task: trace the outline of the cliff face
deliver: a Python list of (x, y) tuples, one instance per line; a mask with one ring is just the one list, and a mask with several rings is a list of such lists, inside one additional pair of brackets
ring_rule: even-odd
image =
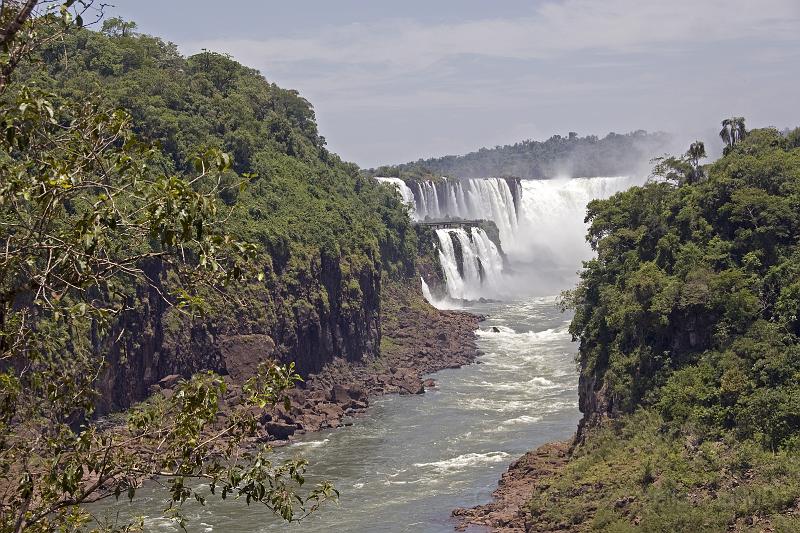
[[(219, 148), (231, 156), (231, 167), (218, 177), (218, 207), (224, 214), (225, 233), (261, 249), (264, 282), (219, 291), (205, 288), (206, 315), (201, 319), (190, 319), (161, 298), (180, 286), (177, 278), (153, 265), (148, 277), (161, 285), (160, 290), (133, 287), (129, 278), (119, 280), (128, 294), (127, 308), (109, 335), (93, 332), (93, 346), (105, 357), (106, 365), (98, 379), (101, 395), (100, 412), (124, 408), (146, 396), (161, 378), (176, 374), (184, 376), (206, 369), (245, 379), (260, 360), (269, 357), (295, 362), (302, 376), (318, 371), (333, 358), (356, 360), (379, 351), (381, 275), (397, 279), (413, 275), (417, 237), (401, 200), (393, 191), (359, 175), (357, 167), (329, 151), (317, 127), (313, 106), (296, 91), (282, 88), (226, 55), (209, 52), (186, 58), (177, 55), (174, 45), (147, 35), (114, 36), (81, 28), (54, 47), (45, 46), (34, 71), (38, 86), (65, 99), (101, 101), (103, 109), (124, 109), (130, 114), (135, 134), (144, 142), (154, 141), (160, 147), (140, 163), (155, 175), (162, 172), (191, 180), (198, 174), (193, 161), (211, 145)], [(96, 62), (96, 50), (105, 50), (107, 61)], [(126, 61), (130, 57), (143, 58), (139, 63)], [(58, 58), (71, 57), (69, 64)]]
[(117, 326), (113, 341), (104, 346), (107, 364), (99, 382), (101, 397), (98, 410), (103, 413), (126, 408), (146, 397), (154, 385), (167, 376), (176, 375), (188, 377), (197, 372), (211, 370), (243, 382), (255, 371), (259, 363), (273, 358), (295, 363), (298, 371), (304, 377), (319, 371), (335, 357), (355, 361), (369, 355), (377, 355), (379, 350), (381, 317), (380, 303), (381, 283), (379, 272), (371, 264), (345, 278), (339, 262), (323, 259), (311, 264), (304, 283), (289, 288), (281, 278), (274, 277), (262, 287), (247, 287), (215, 303), (213, 312), (203, 318), (189, 318), (167, 304), (157, 290), (141, 288), (136, 293), (137, 309), (124, 315)]

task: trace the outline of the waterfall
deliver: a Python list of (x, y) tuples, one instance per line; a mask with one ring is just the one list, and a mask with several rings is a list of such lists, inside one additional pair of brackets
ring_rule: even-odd
[[(436, 230), (439, 243), (439, 256), (449, 297), (458, 300), (472, 300), (492, 296), (500, 284), (503, 266), (502, 258), (496, 246), (482, 228), (472, 227), (469, 233), (463, 228), (443, 229)], [(458, 242), (461, 257), (459, 258), (454, 245), (454, 239)]]
[[(496, 246), (484, 231), (476, 227), (468, 232), (462, 229), (438, 229), (439, 253), (449, 297), (456, 300), (486, 298), (513, 298), (521, 294), (550, 294), (574, 285), (581, 261), (591, 258), (592, 252), (585, 240), (587, 227), (584, 221), (586, 206), (591, 200), (605, 198), (642, 182), (640, 178), (620, 177), (596, 177), (546, 180), (520, 180), (514, 190), (504, 179), (443, 180), (435, 184), (431, 182), (412, 184), (418, 219), (434, 219), (437, 212), (440, 218), (489, 219), (497, 225), (503, 250), (512, 269), (503, 271), (503, 259)], [(454, 241), (461, 250), (461, 256), (457, 256)]]
[(594, 199), (607, 198), (617, 192), (642, 183), (643, 179), (627, 177), (588, 177), (581, 178), (538, 180), (524, 180), (497, 178), (473, 179), (442, 179), (435, 181), (416, 181), (407, 183), (398, 178), (376, 178), (381, 181), (393, 184), (410, 207), (413, 220), (442, 222), (464, 220), (490, 220), (497, 226), (500, 242), (513, 272), (503, 270), (504, 261), (496, 245), (483, 230), (477, 227), (466, 230), (456, 227), (436, 230), (439, 243), (438, 251), (449, 298), (453, 300), (472, 300), (482, 298), (509, 298), (524, 293), (549, 293), (575, 285), (575, 274), (583, 260), (589, 259), (592, 253), (585, 241), (586, 225), (584, 221), (587, 203)]
[(491, 241), (486, 232), (479, 228), (473, 227), (471, 230), (471, 237), (474, 244), (483, 269), (483, 276), (482, 280), (484, 285), (492, 289), (499, 289), (502, 280), (503, 268), (503, 260), (495, 243)]
[(429, 287), (424, 278), (420, 277), (423, 296), (428, 303), (434, 304), (435, 300), (431, 292)]
[(643, 179), (627, 177), (594, 177), (548, 180), (522, 180), (522, 185), (518, 233), (515, 239), (507, 242), (502, 240), (503, 249), (513, 261), (542, 263), (578, 270), (582, 260), (590, 259), (592, 253), (585, 239), (587, 227), (584, 221), (587, 205), (591, 200), (607, 198), (618, 192), (642, 183)]
[(448, 296), (457, 299), (465, 299), (464, 281), (461, 275), (455, 251), (450, 234), (450, 230), (442, 229), (436, 230), (440, 246), (439, 251), (439, 257), (445, 280)]
[[(451, 219), (474, 220), (492, 220), (497, 225), (502, 241), (513, 239), (516, 233), (518, 224), (518, 215), (517, 210), (518, 200), (517, 181), (498, 178), (475, 179), (443, 179), (437, 182), (426, 181), (413, 183), (414, 204), (417, 220), (444, 220)], [(514, 185), (513, 191), (509, 181)]]

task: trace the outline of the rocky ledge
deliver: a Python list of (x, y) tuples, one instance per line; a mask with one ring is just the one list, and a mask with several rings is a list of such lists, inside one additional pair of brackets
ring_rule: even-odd
[(514, 533), (530, 531), (538, 531), (526, 506), (534, 490), (542, 479), (562, 468), (567, 463), (569, 451), (572, 441), (566, 441), (546, 444), (535, 450), (527, 453), (509, 466), (508, 471), (503, 474), (498, 487), (493, 494), (493, 502), (473, 508), (458, 508), (451, 513), (458, 522), (457, 530), (464, 531), (471, 525), (486, 526), (496, 533)]
[[(261, 427), (255, 441), (281, 445), (301, 434), (348, 424), (346, 418), (362, 414), (368, 406), (370, 398), (388, 393), (421, 394), (428, 388), (436, 386), (433, 379), (425, 379), (425, 375), (447, 368), (456, 368), (473, 362), (478, 354), (475, 332), (482, 317), (464, 312), (438, 310), (427, 304), (417, 288), (389, 285), (382, 299), (382, 335), (380, 355), (352, 362), (338, 357), (288, 394), (290, 401), (288, 408), (282, 404), (269, 411), (259, 412)], [(240, 384), (245, 376), (237, 376), (237, 372), (232, 371), (225, 378), (228, 383), (228, 390), (225, 405), (236, 405), (241, 397)], [(165, 377), (153, 391), (169, 396), (180, 375)]]

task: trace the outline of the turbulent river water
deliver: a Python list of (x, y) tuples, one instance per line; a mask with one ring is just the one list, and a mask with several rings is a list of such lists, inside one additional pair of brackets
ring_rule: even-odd
[[(554, 298), (545, 297), (512, 302), (479, 304), (471, 310), (489, 315), (478, 333), (478, 344), (484, 353), (474, 365), (433, 374), (438, 386), (419, 396), (387, 396), (373, 401), (366, 414), (347, 427), (308, 435), (294, 445), (276, 451), (277, 456), (301, 454), (311, 461), (312, 480), (329, 479), (341, 492), (340, 502), (329, 506), (294, 527), (288, 527), (258, 506), (246, 507), (243, 501), (210, 502), (205, 508), (191, 503), (186, 509), (191, 531), (236, 533), (282, 531), (325, 532), (452, 532), (451, 508), (486, 503), (509, 463), (538, 444), (570, 437), (578, 420), (574, 347), (566, 330), (569, 317), (557, 311)], [(144, 515), (147, 531), (179, 531), (178, 526), (160, 517), (163, 494), (145, 489), (133, 504), (119, 503), (112, 508), (126, 515)]]

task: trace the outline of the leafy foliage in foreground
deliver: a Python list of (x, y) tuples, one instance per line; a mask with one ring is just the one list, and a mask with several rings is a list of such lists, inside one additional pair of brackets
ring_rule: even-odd
[[(275, 405), (299, 378), (291, 367), (265, 366), (245, 384), (243, 402), (218, 420), (226, 384), (217, 376), (206, 373), (180, 384), (171, 400), (154, 401), (133, 412), (125, 430), (105, 431), (91, 420), (97, 399), (96, 382), (105, 365), (101, 340), (108, 338), (115, 318), (134, 304), (137, 287), (158, 285), (151, 274), (154, 261), (168, 266), (174, 276), (173, 291), (160, 296), (190, 313), (200, 298), (198, 288), (222, 288), (251, 276), (256, 248), (227, 234), (219, 220), (227, 209), (218, 204), (219, 176), (226, 171), (230, 158), (214, 148), (194, 159), (196, 174), (191, 179), (162, 174), (150, 164), (159, 154), (132, 134), (129, 115), (121, 111), (107, 112), (90, 105), (55, 105), (42, 93), (23, 88), (4, 92), (1, 111), (3, 134), (0, 139), (0, 222), (3, 247), (0, 257), (0, 487), (0, 531), (68, 531), (85, 525), (90, 515), (78, 505), (125, 493), (131, 499), (143, 481), (157, 474), (168, 481), (171, 502), (177, 505), (191, 497), (203, 498), (185, 480), (205, 479), (222, 492), (262, 503), (289, 521), (337, 495), (326, 483), (302, 497), (295, 493), (304, 484), (302, 459), (273, 466), (263, 451), (251, 452), (242, 446), (256, 433), (257, 412), (249, 408)], [(179, 517), (178, 506), (169, 509)]]

